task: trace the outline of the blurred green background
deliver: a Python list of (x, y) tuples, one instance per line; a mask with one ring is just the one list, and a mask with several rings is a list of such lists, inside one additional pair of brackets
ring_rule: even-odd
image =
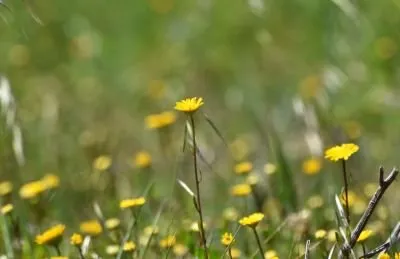
[[(301, 174), (301, 161), (310, 157), (323, 157), (324, 148), (341, 142), (354, 141), (361, 146), (360, 154), (351, 163), (353, 181), (377, 179), (378, 164), (390, 168), (398, 164), (400, 122), (399, 117), (399, 79), (400, 1), (356, 1), (338, 0), (312, 1), (304, 0), (282, 1), (258, 0), (238, 1), (218, 0), (185, 1), (171, 0), (122, 1), (88, 0), (84, 1), (44, 0), (14, 1), (4, 1), (8, 8), (0, 7), (0, 73), (9, 79), (16, 104), (16, 120), (22, 131), (25, 163), (19, 167), (12, 149), (12, 132), (6, 124), (6, 115), (1, 120), (0, 178), (18, 183), (36, 179), (49, 172), (57, 173), (63, 183), (56, 198), (61, 199), (66, 208), (79, 208), (99, 198), (100, 193), (91, 191), (99, 186), (92, 183), (92, 162), (98, 155), (107, 154), (113, 157), (113, 173), (128, 176), (131, 169), (126, 163), (137, 151), (146, 150), (153, 156), (155, 180), (174, 186), (171, 174), (186, 177), (176, 162), (180, 156), (183, 137), (184, 117), (180, 117), (170, 134), (173, 145), (168, 151), (169, 163), (165, 161), (155, 133), (145, 129), (144, 120), (147, 115), (173, 109), (175, 102), (186, 96), (202, 96), (205, 102), (204, 110), (222, 133), (229, 144), (238, 139), (246, 141), (244, 153), (230, 159), (221, 140), (204, 120), (199, 119), (199, 145), (217, 173), (205, 169), (205, 183), (228, 179), (234, 160), (250, 159), (260, 171), (266, 162), (280, 163), (275, 146), (280, 147), (301, 195), (308, 196), (325, 178), (313, 181)], [(216, 212), (226, 200), (219, 196), (208, 210)], [(61, 208), (57, 216), (71, 221), (72, 210)], [(135, 183), (138, 188), (120, 192), (138, 195), (144, 191), (145, 185)], [(209, 200), (219, 191), (217, 183), (205, 196)], [(321, 172), (340, 171), (333, 164)], [(92, 212), (81, 211), (83, 218)], [(168, 191), (159, 190), (160, 197)]]

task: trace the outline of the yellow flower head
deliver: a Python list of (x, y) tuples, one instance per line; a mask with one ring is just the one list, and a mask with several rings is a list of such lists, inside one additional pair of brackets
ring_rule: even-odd
[(112, 160), (110, 156), (102, 155), (98, 157), (93, 161), (93, 168), (96, 170), (100, 171), (104, 171), (110, 168), (111, 164), (112, 164)]
[(318, 195), (314, 195), (310, 197), (307, 201), (307, 205), (312, 209), (321, 208), (323, 206), (324, 202), (324, 200), (322, 196)]
[(194, 98), (189, 98), (176, 102), (175, 109), (186, 113), (192, 113), (196, 111), (204, 104), (203, 102), (203, 98), (192, 97)]
[(166, 111), (159, 114), (153, 114), (146, 117), (145, 122), (147, 128), (150, 129), (158, 129), (166, 127), (172, 124), (176, 121), (176, 117), (175, 113), (170, 111)]
[(136, 248), (136, 244), (132, 241), (128, 241), (124, 244), (123, 249), (123, 251), (126, 252), (131, 252), (135, 251)]
[(369, 229), (365, 229), (367, 230), (363, 230), (357, 240), (357, 242), (362, 242), (369, 238), (372, 234), (373, 236), (373, 231)]
[(387, 253), (380, 253), (377, 258), (378, 259), (389, 259), (392, 257)]
[(236, 259), (241, 257), (241, 251), (237, 248), (231, 248), (231, 255), (233, 259)]
[(359, 146), (355, 144), (351, 143), (346, 143), (348, 144), (343, 144), (339, 146), (335, 146), (325, 151), (325, 158), (326, 158), (332, 161), (337, 161), (341, 159), (346, 160), (353, 154), (357, 152), (359, 150)]
[(326, 237), (327, 233), (327, 231), (323, 229), (320, 229), (316, 231), (314, 235), (316, 237), (314, 238), (321, 239), (322, 239)]
[(119, 245), (117, 245), (113, 244), (115, 245), (110, 245), (106, 246), (106, 254), (113, 256), (118, 254), (120, 246), (119, 248)]
[[(195, 221), (191, 223), (189, 228), (191, 228), (189, 229), (193, 232), (200, 232), (199, 225), (200, 224), (196, 221)], [(204, 221), (203, 224), (203, 228), (206, 229), (207, 225)]]
[(322, 165), (320, 160), (319, 159), (311, 158), (312, 159), (308, 159), (303, 162), (302, 167), (303, 172), (308, 175), (314, 175), (320, 172)]
[(165, 238), (160, 240), (159, 244), (161, 248), (168, 248), (173, 247), (176, 243), (176, 237), (172, 235), (170, 235), (166, 237)]
[(145, 227), (143, 231), (144, 235), (149, 236), (153, 235), (157, 235), (159, 232), (159, 230), (157, 226), (154, 226), (154, 228), (151, 224), (150, 226)]
[(120, 220), (117, 218), (110, 218), (105, 221), (105, 227), (110, 230), (113, 230), (119, 227), (120, 225)]
[(232, 233), (225, 232), (222, 236), (221, 239), (221, 243), (225, 246), (229, 246), (234, 243), (234, 238), (232, 234)]
[(269, 250), (265, 252), (264, 257), (266, 259), (279, 259), (277, 252), (274, 250)]
[(239, 223), (244, 226), (248, 226), (253, 228), (257, 226), (260, 221), (264, 218), (264, 214), (262, 213), (257, 212), (250, 215), (239, 220)]
[(125, 199), (120, 201), (120, 208), (123, 209), (129, 208), (140, 207), (145, 204), (146, 200), (144, 197), (139, 197), (137, 198), (129, 199)]
[(96, 236), (102, 233), (103, 229), (102, 226), (98, 220), (89, 220), (80, 223), (80, 230), (83, 234), (91, 236)]
[(55, 188), (59, 186), (60, 180), (58, 176), (53, 174), (46, 174), (41, 180), (43, 184), (45, 189), (51, 189)]
[(149, 153), (145, 151), (141, 151), (136, 154), (134, 162), (135, 166), (139, 168), (146, 168), (150, 166), (152, 161), (151, 157)]
[(264, 173), (268, 174), (266, 175), (271, 175), (275, 173), (277, 168), (277, 166), (276, 165), (271, 163), (268, 163), (264, 165)]
[(328, 241), (332, 242), (332, 243), (337, 241), (336, 238), (336, 230), (334, 229), (332, 229), (328, 231), (327, 236)]
[(80, 246), (82, 244), (83, 240), (82, 236), (80, 234), (76, 233), (74, 233), (70, 238), (70, 244), (74, 246)]
[(250, 173), (253, 168), (253, 167), (252, 163), (247, 161), (248, 162), (243, 162), (236, 164), (234, 168), (234, 172), (239, 175), (246, 174)]
[(175, 244), (173, 248), (173, 252), (177, 257), (181, 257), (185, 256), (188, 252), (188, 248), (185, 245), (181, 244), (177, 243), (179, 244)]
[(35, 241), (35, 242), (40, 245), (47, 244), (53, 245), (51, 244), (58, 244), (61, 240), (65, 229), (65, 225), (59, 224), (54, 226), (42, 233), (36, 236)]
[(12, 183), (8, 181), (5, 181), (0, 183), (0, 196), (4, 196), (11, 193), (13, 187)]
[(7, 204), (1, 207), (1, 213), (4, 215), (6, 215), (10, 213), (13, 209), (14, 208), (12, 204)]
[(232, 196), (246, 196), (251, 193), (251, 186), (248, 184), (237, 184), (232, 187), (230, 191)]
[(19, 194), (22, 199), (31, 199), (36, 197), (40, 194), (46, 190), (46, 186), (44, 185), (42, 181), (33, 181), (31, 182), (26, 184), (21, 187), (19, 191)]

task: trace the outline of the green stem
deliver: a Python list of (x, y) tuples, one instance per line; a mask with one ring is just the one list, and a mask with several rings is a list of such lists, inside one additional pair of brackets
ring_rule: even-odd
[(349, 225), (350, 225), (350, 214), (349, 209), (348, 192), (348, 184), (347, 175), (346, 164), (344, 159), (342, 159), (342, 167), (344, 182), (345, 198), (345, 202), (346, 218)]
[(201, 203), (200, 188), (200, 183), (197, 165), (197, 148), (195, 130), (195, 125), (194, 121), (193, 114), (190, 114), (189, 116), (191, 124), (192, 129), (193, 149), (194, 170), (196, 186), (196, 205), (199, 216), (199, 227), (201, 238), (201, 242), (203, 246), (204, 250), (204, 259), (208, 259), (208, 253), (206, 237), (204, 227), (203, 220), (203, 216)]
[(228, 250), (228, 254), (230, 259), (234, 259), (233, 258), (231, 250), (231, 247), (229, 247)]
[(264, 250), (263, 250), (261, 242), (258, 234), (255, 227), (252, 227), (253, 232), (256, 238), (260, 254), (261, 258), (264, 259)]

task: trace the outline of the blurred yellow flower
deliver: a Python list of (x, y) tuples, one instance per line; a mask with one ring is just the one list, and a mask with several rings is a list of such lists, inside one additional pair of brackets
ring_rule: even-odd
[(351, 143), (347, 143), (339, 146), (335, 146), (325, 151), (325, 158), (326, 158), (332, 161), (337, 161), (341, 159), (346, 160), (353, 154), (357, 152), (359, 150), (359, 146), (355, 144)]
[(364, 187), (363, 192), (364, 190), (364, 193), (368, 198), (373, 196), (372, 195), (376, 192), (375, 191), (378, 189), (379, 185), (375, 183), (367, 183)]
[(302, 169), (305, 174), (310, 175), (314, 175), (320, 172), (321, 168), (322, 168), (322, 164), (320, 160), (315, 158), (311, 158), (306, 160), (305, 160), (302, 165)]
[(74, 233), (70, 238), (70, 244), (74, 246), (80, 246), (82, 244), (83, 240), (82, 236), (80, 234), (76, 233)]
[(234, 242), (234, 238), (232, 234), (232, 233), (225, 232), (222, 236), (221, 239), (221, 243), (225, 246), (232, 246), (230, 245)]
[(232, 259), (236, 259), (241, 257), (241, 251), (237, 248), (231, 248), (231, 253)]
[(247, 162), (242, 162), (235, 165), (234, 170), (235, 173), (239, 175), (250, 173), (253, 168), (253, 166), (251, 162), (245, 161)]
[(389, 259), (392, 257), (387, 253), (380, 253), (377, 258), (378, 259)]
[(253, 186), (258, 184), (260, 181), (260, 179), (258, 175), (256, 174), (251, 174), (247, 176), (246, 181), (249, 185)]
[(170, 111), (166, 111), (159, 114), (153, 114), (146, 117), (145, 120), (146, 127), (149, 129), (158, 129), (166, 127), (172, 124), (176, 121), (176, 117), (175, 113)]
[(6, 215), (10, 213), (13, 209), (14, 208), (12, 204), (7, 204), (1, 207), (1, 213), (4, 215)]
[[(194, 222), (192, 222), (190, 226), (190, 230), (193, 232), (198, 232), (200, 231), (198, 222), (196, 221)], [(206, 229), (207, 227), (207, 223), (206, 225), (203, 221), (203, 228)]]
[(159, 232), (159, 230), (157, 226), (148, 226), (146, 227), (145, 227), (143, 231), (146, 236), (155, 235), (157, 235)]
[(279, 259), (277, 252), (274, 250), (269, 250), (265, 252), (264, 257), (266, 259)]
[(135, 156), (134, 163), (136, 167), (141, 168), (146, 168), (150, 166), (152, 161), (151, 156), (148, 152), (144, 151), (139, 151)]
[(258, 213), (254, 213), (239, 220), (239, 223), (244, 226), (248, 226), (253, 228), (257, 226), (262, 219), (264, 218), (264, 214), (262, 213), (256, 212)]
[(307, 205), (312, 209), (321, 208), (323, 205), (324, 204), (324, 200), (322, 196), (320, 195), (314, 195), (310, 197), (309, 198), (307, 201)]
[(327, 235), (327, 231), (323, 229), (318, 229), (315, 233), (315, 235), (314, 233), (315, 238), (320, 239), (322, 239), (326, 237)]
[(238, 218), (238, 212), (235, 208), (231, 207), (224, 209), (223, 213), (223, 217), (225, 220), (232, 221), (236, 221)]
[(43, 184), (45, 189), (52, 189), (58, 187), (60, 183), (60, 180), (58, 176), (53, 174), (46, 174), (41, 180)]
[(140, 207), (145, 204), (146, 200), (144, 197), (137, 197), (139, 198), (125, 199), (120, 201), (120, 208), (123, 209), (129, 208)]
[(119, 245), (112, 244), (114, 245), (107, 245), (106, 248), (106, 254), (113, 256), (118, 254), (120, 246), (119, 248)]
[(5, 181), (0, 183), (0, 196), (4, 196), (11, 193), (13, 187), (12, 183), (8, 181)]
[(231, 189), (230, 192), (232, 196), (246, 196), (251, 193), (251, 186), (248, 184), (236, 184), (238, 185), (234, 185)]
[(373, 236), (373, 231), (369, 229), (365, 230), (363, 230), (357, 240), (357, 242), (362, 242), (369, 238), (372, 234)]
[(185, 256), (188, 252), (189, 250), (185, 245), (181, 244), (178, 243), (173, 246), (173, 251), (174, 255), (178, 256), (176, 257), (181, 257)]
[(337, 241), (336, 238), (336, 230), (334, 229), (332, 229), (328, 231), (327, 236), (328, 241), (332, 242), (332, 243)]
[(112, 230), (113, 230), (119, 227), (120, 225), (120, 220), (117, 218), (110, 218), (106, 220), (104, 224), (107, 229)]
[(65, 229), (65, 225), (59, 224), (52, 227), (44, 232), (40, 234), (35, 237), (35, 242), (40, 245), (47, 244), (51, 244), (49, 245), (56, 244), (61, 241), (63, 233), (64, 233)]
[(268, 174), (266, 175), (271, 175), (275, 173), (277, 168), (277, 166), (276, 165), (271, 163), (268, 163), (264, 165), (264, 173)]
[(176, 102), (175, 109), (186, 113), (192, 113), (196, 111), (204, 104), (203, 102), (203, 98), (194, 97), (192, 98), (187, 98), (183, 100)]
[(80, 230), (83, 234), (91, 236), (96, 236), (102, 233), (103, 229), (103, 228), (99, 221), (97, 220), (89, 220), (80, 223)]
[(104, 171), (110, 168), (111, 164), (112, 164), (112, 160), (110, 156), (104, 155), (102, 155), (98, 157), (93, 161), (93, 168), (96, 170), (100, 171)]
[(136, 244), (132, 241), (128, 241), (124, 244), (123, 248), (123, 251), (126, 252), (133, 252), (136, 248)]
[(159, 244), (161, 248), (168, 248), (173, 247), (176, 243), (176, 237), (172, 235), (170, 235), (166, 237), (165, 238), (160, 240)]
[(45, 186), (42, 181), (32, 181), (22, 186), (19, 191), (19, 194), (22, 199), (29, 199), (37, 197), (38, 195), (46, 190)]
[[(348, 190), (348, 203), (349, 207), (350, 207), (354, 206), (357, 201), (359, 200), (356, 193), (355, 192), (350, 190), (349, 192)], [(339, 197), (342, 204), (345, 205), (346, 203), (346, 197), (344, 192), (342, 193), (341, 193), (340, 197)]]

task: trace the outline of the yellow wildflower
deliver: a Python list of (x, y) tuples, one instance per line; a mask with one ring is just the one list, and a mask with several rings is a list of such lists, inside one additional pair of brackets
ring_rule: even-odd
[(92, 236), (96, 236), (102, 233), (103, 229), (102, 226), (98, 220), (89, 220), (80, 223), (80, 230), (83, 234)]
[(113, 256), (118, 254), (120, 246), (119, 248), (119, 245), (112, 244), (114, 245), (110, 245), (106, 246), (106, 254)]
[(369, 229), (365, 230), (363, 230), (357, 240), (357, 242), (362, 242), (369, 238), (372, 234), (373, 236), (373, 231)]
[(247, 184), (237, 184), (232, 187), (230, 191), (232, 196), (246, 196), (251, 193), (251, 186)]
[(339, 146), (335, 146), (325, 151), (325, 158), (326, 158), (332, 161), (337, 161), (341, 159), (346, 160), (353, 154), (357, 152), (359, 150), (359, 146), (355, 144), (351, 143), (347, 143)]
[(377, 258), (378, 259), (390, 259), (391, 258), (389, 254), (387, 253), (380, 253)]
[(54, 226), (42, 233), (36, 236), (35, 241), (36, 243), (40, 245), (47, 244), (56, 244), (61, 241), (62, 237), (63, 234), (65, 229), (65, 225), (59, 224)]
[(46, 174), (41, 180), (43, 184), (45, 189), (51, 189), (55, 188), (59, 186), (60, 180), (58, 176), (53, 174)]
[(126, 252), (133, 252), (136, 248), (136, 244), (132, 241), (128, 241), (124, 244), (123, 248), (123, 251)]
[(236, 259), (241, 257), (241, 251), (237, 248), (231, 248), (231, 255), (233, 259)]
[(173, 246), (173, 252), (177, 257), (181, 257), (185, 256), (188, 252), (189, 250), (185, 245), (181, 244), (178, 243)]
[(19, 191), (19, 195), (20, 195), (22, 199), (29, 199), (37, 197), (40, 194), (46, 190), (45, 186), (42, 181), (32, 181), (22, 186)]
[(277, 252), (274, 250), (269, 250), (265, 252), (264, 257), (266, 259), (279, 259)]
[(150, 129), (158, 129), (166, 127), (172, 124), (176, 121), (176, 117), (175, 113), (170, 111), (166, 111), (159, 114), (153, 114), (146, 117), (145, 122), (147, 128)]
[(74, 233), (70, 238), (70, 244), (74, 246), (80, 246), (82, 244), (83, 240), (82, 236), (80, 234), (76, 233)]
[(120, 201), (120, 208), (123, 209), (129, 208), (140, 207), (145, 204), (146, 200), (144, 197), (137, 197), (139, 198), (125, 199)]
[(225, 232), (222, 236), (221, 239), (221, 243), (225, 246), (229, 246), (234, 242), (234, 238), (232, 234), (232, 233)]
[(315, 238), (320, 239), (322, 239), (326, 237), (327, 233), (327, 231), (323, 229), (318, 229), (315, 233), (315, 235), (314, 233)]
[(11, 193), (13, 187), (12, 183), (8, 181), (5, 181), (0, 183), (0, 196), (4, 196)]
[(268, 163), (264, 165), (264, 173), (268, 174), (266, 175), (271, 175), (275, 173), (277, 168), (277, 166), (276, 165), (271, 163)]
[(332, 242), (336, 242), (337, 241), (336, 238), (336, 230), (332, 229), (328, 231), (327, 236), (328, 241)]
[(170, 235), (168, 236), (163, 239), (161, 239), (159, 243), (160, 247), (164, 248), (168, 248), (173, 247), (176, 243), (176, 237), (172, 235)]
[(248, 174), (253, 168), (253, 166), (251, 162), (245, 161), (247, 162), (242, 162), (235, 165), (234, 170), (235, 173), (239, 175)]
[(141, 151), (136, 154), (134, 162), (135, 166), (139, 168), (146, 168), (150, 166), (152, 161), (151, 157), (149, 153), (145, 151)]
[(113, 230), (119, 227), (120, 223), (120, 220), (117, 218), (109, 218), (111, 219), (107, 219), (104, 224), (105, 224), (105, 227), (110, 230)]
[(239, 223), (244, 226), (248, 226), (253, 228), (257, 226), (260, 221), (264, 218), (264, 214), (262, 213), (257, 212), (250, 215), (239, 220)]
[(9, 214), (13, 209), (14, 208), (12, 204), (7, 204), (1, 207), (1, 213), (4, 215)]
[(203, 102), (203, 98), (200, 98), (195, 97), (191, 98), (187, 98), (183, 100), (176, 102), (175, 109), (186, 113), (192, 113), (196, 111), (204, 104)]
[(314, 175), (320, 172), (322, 165), (320, 160), (319, 159), (311, 158), (306, 160), (305, 160), (302, 165), (302, 169), (305, 174), (310, 175)]
[(94, 160), (93, 164), (93, 168), (96, 170), (100, 171), (104, 171), (110, 168), (111, 164), (112, 164), (112, 160), (110, 156), (105, 155), (101, 155)]

